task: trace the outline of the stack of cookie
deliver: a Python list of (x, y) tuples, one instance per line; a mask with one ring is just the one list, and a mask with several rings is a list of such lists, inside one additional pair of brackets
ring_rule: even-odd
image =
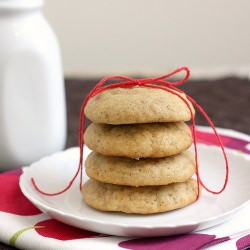
[(132, 88), (118, 88), (105, 90), (89, 100), (85, 109), (85, 115), (93, 122), (87, 129), (84, 135), (85, 144), (94, 151), (88, 157), (85, 164), (86, 172), (90, 179), (83, 185), (82, 192), (83, 197), (87, 204), (99, 210), (108, 211), (119, 211), (127, 213), (149, 214), (169, 211), (183, 207), (195, 201), (197, 197), (197, 181), (191, 178), (195, 171), (195, 163), (193, 154), (187, 150), (192, 144), (191, 132), (185, 121), (191, 120), (191, 114), (185, 102), (175, 95), (163, 90), (144, 87), (134, 87)]

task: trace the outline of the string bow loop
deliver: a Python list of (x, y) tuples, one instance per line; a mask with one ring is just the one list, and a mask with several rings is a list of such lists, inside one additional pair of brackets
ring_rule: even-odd
[[(186, 82), (190, 76), (190, 72), (188, 68), (184, 66), (185, 67), (178, 68), (170, 73), (164, 75), (156, 78), (134, 79), (129, 77), (116, 75), (107, 77), (102, 79), (90, 92), (85, 99), (82, 105), (80, 114), (79, 135), (79, 146), (80, 152), (78, 169), (66, 188), (58, 192), (52, 193), (48, 193), (41, 190), (36, 184), (36, 183), (33, 177), (31, 180), (36, 190), (41, 193), (48, 196), (53, 196), (61, 194), (65, 192), (70, 188), (80, 172), (80, 190), (82, 187), (83, 155), (84, 147), (84, 139), (85, 119), (84, 110), (86, 105), (90, 98), (105, 90), (113, 88), (131, 88), (137, 86), (141, 87), (143, 86), (151, 88), (161, 89), (171, 93), (175, 95), (179, 98), (185, 103), (189, 110), (191, 115), (192, 127), (191, 127), (193, 138), (194, 148), (195, 154), (196, 172), (198, 187), (198, 192), (197, 199), (199, 198), (200, 192), (200, 185), (206, 190), (211, 193), (216, 194), (222, 193), (225, 189), (228, 182), (229, 169), (228, 162), (224, 147), (218, 134), (210, 118), (198, 103), (192, 98), (176, 87)], [(219, 191), (214, 191), (210, 189), (205, 185), (201, 179), (199, 171), (198, 160), (197, 139), (196, 139), (194, 114), (190, 103), (192, 103), (201, 113), (207, 121), (216, 136), (222, 151), (225, 162), (225, 168), (226, 172), (224, 182), (222, 187)], [(185, 73), (184, 77), (177, 81), (167, 81), (166, 79), (181, 72)], [(105, 85), (104, 84), (111, 80), (115, 80), (117, 82)]]

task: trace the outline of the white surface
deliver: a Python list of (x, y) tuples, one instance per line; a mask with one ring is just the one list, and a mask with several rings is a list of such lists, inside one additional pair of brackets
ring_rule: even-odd
[(29, 0), (5, 0), (0, 2), (0, 109), (0, 170), (5, 170), (29, 164), (39, 159), (44, 156), (63, 149), (66, 141), (66, 112), (64, 88), (60, 54), (58, 44), (53, 32), (40, 11), (42, 2), (38, 0), (33, 1)]
[[(202, 230), (218, 224), (231, 218), (234, 213), (249, 202), (250, 196), (250, 159), (243, 154), (236, 151), (228, 150), (227, 153), (229, 160), (230, 167), (229, 182), (226, 190), (221, 195), (213, 195), (208, 193), (203, 190), (199, 201), (184, 208), (172, 212), (153, 215), (129, 215), (121, 213), (112, 213), (100, 212), (87, 206), (81, 197), (79, 190), (79, 178), (69, 191), (62, 195), (54, 197), (44, 196), (37, 192), (31, 183), (30, 178), (34, 177), (39, 187), (46, 192), (55, 192), (65, 187), (75, 172), (78, 164), (79, 148), (73, 148), (68, 150), (46, 157), (24, 169), (24, 173), (20, 179), (20, 187), (27, 198), (45, 213), (54, 218), (68, 224), (81, 228), (106, 234), (126, 236), (156, 236), (190, 232), (196, 230)], [(225, 172), (224, 167), (224, 162), (219, 148), (214, 146), (199, 145), (199, 159), (201, 172), (203, 181), (210, 187), (217, 190), (222, 186)], [(88, 178), (83, 175), (84, 181)]]
[(217, 0), (203, 1), (195, 0), (183, 1), (179, 0), (173, 1), (159, 0), (155, 1), (135, 0), (128, 0), (124, 1), (110, 0), (102, 1), (98, 0), (86, 1), (76, 0), (72, 2), (67, 0), (47, 0), (44, 7), (45, 13), (58, 36), (61, 45), (64, 65), (64, 71), (67, 75), (84, 77), (89, 76), (93, 77), (117, 74), (153, 76), (163, 74), (183, 65), (189, 66), (192, 72), (191, 77), (205, 77), (209, 78), (233, 74), (244, 76), (249, 75), (250, 61), (250, 31), (249, 27), (250, 19), (249, 11), (250, 7), (250, 1), (244, 0)]

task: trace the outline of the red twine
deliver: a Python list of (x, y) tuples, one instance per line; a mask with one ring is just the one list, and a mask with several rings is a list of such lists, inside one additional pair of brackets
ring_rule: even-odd
[[(142, 86), (152, 88), (156, 88), (164, 90), (173, 94), (177, 96), (184, 101), (190, 111), (192, 124), (192, 131), (194, 147), (195, 155), (196, 168), (196, 172), (198, 187), (198, 191), (197, 200), (200, 195), (200, 185), (209, 192), (213, 194), (218, 194), (222, 193), (225, 189), (228, 181), (228, 171), (229, 173), (228, 160), (225, 151), (224, 147), (218, 134), (211, 120), (201, 106), (196, 103), (190, 96), (186, 95), (187, 99), (198, 109), (205, 118), (216, 136), (221, 148), (225, 161), (225, 165), (226, 171), (224, 183), (222, 188), (218, 191), (214, 191), (208, 188), (203, 182), (200, 177), (198, 162), (198, 155), (196, 138), (195, 127), (195, 121), (193, 112), (189, 103), (181, 94), (185, 93), (177, 88), (175, 87), (182, 84), (189, 78), (190, 72), (187, 67), (181, 67), (168, 74), (162, 76), (157, 78), (135, 79), (123, 76), (110, 76), (103, 79), (97, 84), (87, 96), (84, 101), (81, 108), (80, 115), (79, 140), (80, 154), (79, 165), (77, 171), (74, 176), (66, 187), (62, 190), (58, 192), (52, 193), (48, 193), (41, 190), (36, 184), (34, 178), (30, 178), (36, 190), (40, 193), (49, 196), (53, 196), (61, 194), (68, 190), (71, 187), (80, 172), (80, 191), (82, 187), (83, 156), (84, 146), (84, 135), (85, 123), (86, 119), (84, 114), (84, 110), (86, 105), (90, 98), (107, 89), (116, 88), (118, 87), (123, 88), (131, 88), (135, 86)], [(174, 82), (170, 82), (163, 80), (178, 73), (184, 70), (186, 74), (184, 78), (179, 81)], [(115, 83), (109, 85), (103, 86), (104, 83), (111, 79), (122, 80), (121, 82)]]

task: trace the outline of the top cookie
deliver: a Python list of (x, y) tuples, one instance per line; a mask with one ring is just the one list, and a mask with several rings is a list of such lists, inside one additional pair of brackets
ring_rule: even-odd
[[(154, 122), (170, 122), (187, 121), (191, 119), (191, 115), (188, 107), (184, 101), (177, 96), (164, 90), (146, 87), (139, 87), (138, 86), (131, 88), (120, 88), (108, 89), (98, 94), (89, 100), (85, 108), (85, 114), (91, 121), (96, 123), (117, 124), (151, 123)], [(191, 103), (188, 101), (194, 115), (195, 112)], [(180, 95), (187, 100), (186, 95), (182, 94)]]

